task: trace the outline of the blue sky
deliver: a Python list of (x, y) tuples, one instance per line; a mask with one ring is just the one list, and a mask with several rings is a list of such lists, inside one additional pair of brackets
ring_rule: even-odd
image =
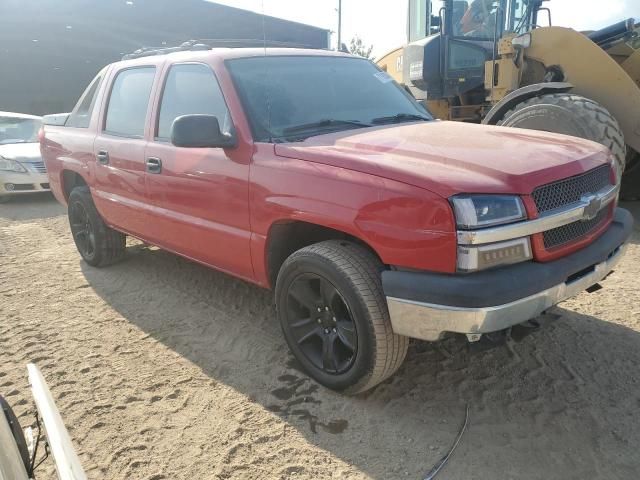
[[(365, 43), (374, 45), (373, 55), (378, 56), (405, 43), (406, 29), (406, 0), (342, 0), (343, 20), (343, 40), (346, 44), (350, 38), (359, 33)], [(570, 26), (579, 30), (597, 29), (628, 17), (640, 18), (640, 0), (550, 0), (546, 4), (552, 11), (552, 21), (554, 25)], [(215, 2), (259, 12), (332, 30), (337, 30), (337, 0), (213, 0)]]

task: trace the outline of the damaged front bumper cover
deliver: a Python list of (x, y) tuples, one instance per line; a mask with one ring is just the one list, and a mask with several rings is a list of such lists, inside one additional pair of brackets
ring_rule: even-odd
[(445, 332), (450, 332), (476, 335), (498, 331), (522, 323), (539, 315), (552, 306), (575, 295), (599, 282), (609, 275), (623, 256), (627, 240), (631, 234), (633, 219), (628, 211), (617, 208), (612, 223), (605, 233), (590, 245), (570, 255), (548, 263), (527, 262), (492, 270), (465, 275), (453, 275), (422, 272), (384, 271), (382, 279), (394, 333), (420, 339), (434, 341), (440, 339)]

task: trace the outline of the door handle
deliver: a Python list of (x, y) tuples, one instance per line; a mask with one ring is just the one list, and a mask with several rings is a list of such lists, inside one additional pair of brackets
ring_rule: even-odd
[(156, 157), (148, 157), (146, 161), (146, 171), (149, 173), (157, 174), (161, 173), (162, 169), (162, 160)]
[(106, 166), (109, 162), (109, 156), (108, 152), (104, 150), (100, 150), (96, 155), (97, 161), (101, 164)]

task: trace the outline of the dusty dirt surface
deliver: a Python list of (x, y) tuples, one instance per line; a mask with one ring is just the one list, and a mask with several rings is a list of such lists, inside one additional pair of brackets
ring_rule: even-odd
[[(640, 233), (637, 227), (625, 260), (600, 291), (565, 302), (540, 319), (542, 327), (523, 337), (519, 334), (489, 351), (454, 338), (435, 344), (414, 342), (404, 365), (394, 377), (367, 394), (350, 399), (323, 389), (297, 370), (278, 328), (269, 292), (162, 251), (131, 242), (126, 261), (106, 269), (94, 269), (81, 262), (71, 239), (64, 210), (50, 196), (22, 198), (0, 206), (0, 388), (26, 426), (32, 421), (33, 406), (26, 378), (26, 362), (38, 364), (49, 384), (90, 478), (116, 479), (267, 478), (420, 479), (440, 459), (455, 438), (469, 404), (469, 426), (457, 450), (437, 479), (636, 479), (640, 477)], [(54, 477), (51, 460), (45, 463), (39, 479)], [(640, 221), (640, 204), (627, 204)]]

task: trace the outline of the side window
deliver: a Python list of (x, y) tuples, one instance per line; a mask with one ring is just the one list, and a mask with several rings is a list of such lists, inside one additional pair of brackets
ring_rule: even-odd
[(94, 79), (86, 89), (85, 91), (74, 108), (65, 125), (70, 127), (83, 128), (88, 128), (95, 103), (96, 102), (97, 94), (103, 78), (103, 71), (101, 71)]
[(172, 66), (167, 76), (161, 102), (156, 138), (165, 140), (170, 138), (171, 125), (176, 117), (188, 114), (205, 114), (217, 116), (222, 132), (228, 132), (230, 128), (230, 118), (221, 89), (212, 71), (208, 66), (201, 64), (179, 64)]
[(108, 105), (104, 132), (111, 134), (135, 137), (143, 137), (148, 105), (152, 86), (155, 75), (155, 67), (137, 67), (123, 70), (117, 74), (112, 87)]

